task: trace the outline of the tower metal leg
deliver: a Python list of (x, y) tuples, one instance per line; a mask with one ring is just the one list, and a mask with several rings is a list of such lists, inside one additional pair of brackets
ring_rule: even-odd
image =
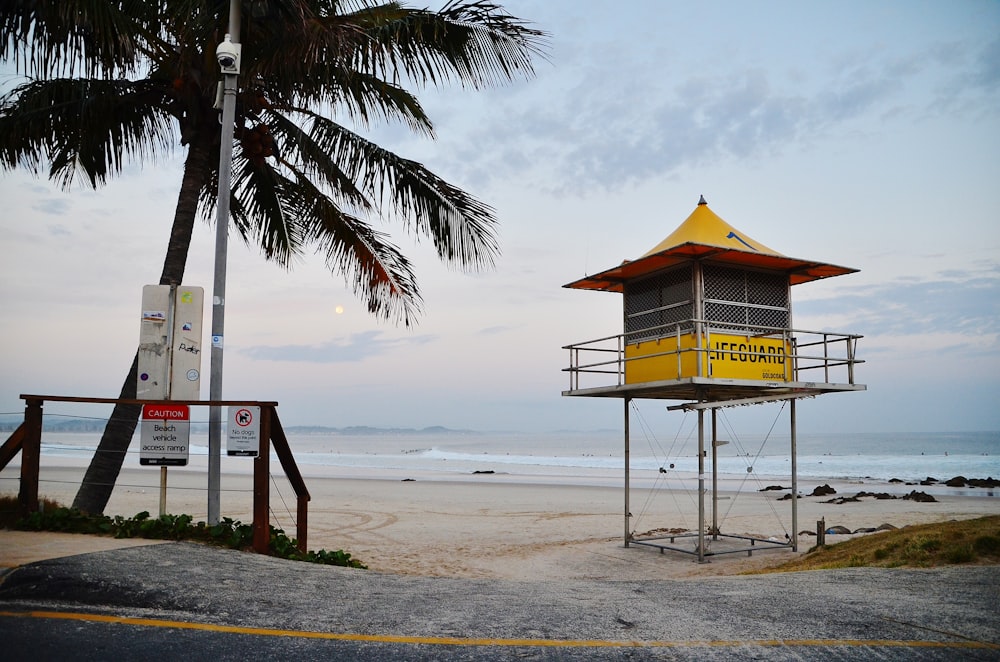
[(712, 487), (713, 494), (712, 507), (712, 527), (711, 532), (713, 541), (718, 540), (719, 531), (718, 520), (718, 486), (717, 453), (718, 444), (717, 423), (717, 408), (712, 407), (711, 412), (712, 438)]
[(698, 486), (699, 498), (698, 503), (699, 507), (698, 522), (698, 559), (699, 563), (703, 563), (705, 559), (705, 476), (704, 472), (705, 468), (705, 445), (704, 422), (704, 409), (698, 409), (698, 435), (699, 439), (698, 458)]
[(624, 398), (624, 465), (625, 469), (624, 504), (624, 546), (629, 547), (630, 529), (630, 424), (630, 416), (629, 412), (630, 398)]
[(797, 552), (798, 544), (798, 510), (797, 506), (798, 498), (797, 467), (797, 445), (796, 430), (797, 426), (796, 417), (796, 399), (790, 400), (790, 430), (791, 446), (790, 451), (791, 455), (792, 509), (792, 532), (791, 536), (792, 550)]

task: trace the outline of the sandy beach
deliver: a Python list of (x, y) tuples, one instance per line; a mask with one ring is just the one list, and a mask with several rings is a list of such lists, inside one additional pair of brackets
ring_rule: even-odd
[[(577, 484), (565, 476), (521, 476), (497, 473), (450, 477), (388, 476), (355, 471), (343, 476), (328, 467), (306, 467), (303, 473), (310, 494), (308, 543), (309, 549), (344, 549), (373, 570), (406, 575), (535, 580), (584, 579), (618, 580), (659, 579), (732, 574), (751, 568), (782, 563), (796, 555), (788, 548), (714, 555), (701, 565), (695, 556), (633, 545), (624, 547), (624, 490), (622, 486)], [(874, 528), (886, 523), (897, 527), (1000, 513), (1000, 498), (938, 495), (936, 503), (865, 498), (858, 502), (827, 504), (832, 496), (800, 498), (797, 530), (815, 532), (817, 520), (824, 518), (827, 527)], [(779, 500), (783, 492), (736, 491), (735, 480), (720, 487), (718, 518), (721, 533), (783, 540), (792, 533), (790, 500)], [(631, 490), (631, 530), (638, 534), (661, 529), (697, 531), (697, 491), (688, 489), (649, 489), (644, 487)], [(144, 510), (159, 513), (159, 469), (125, 467), (105, 514), (131, 516)], [(199, 520), (207, 517), (206, 471), (198, 465), (168, 470), (167, 513), (187, 513)], [(223, 465), (221, 515), (247, 523), (252, 521), (251, 465), (246, 461), (234, 471)], [(70, 504), (84, 471), (81, 466), (59, 466), (57, 462), (42, 466), (40, 493)], [(295, 536), (295, 494), (284, 478), (272, 471), (271, 524)], [(843, 497), (866, 491), (905, 495), (918, 486), (800, 481), (799, 492), (808, 495), (817, 484), (828, 483)], [(0, 473), (2, 493), (17, 493), (17, 467), (12, 465)], [(799, 554), (815, 545), (815, 536), (799, 535)], [(706, 505), (706, 523), (712, 524), (711, 498)], [(694, 547), (695, 539), (679, 539), (678, 546)], [(717, 552), (725, 548), (725, 540), (712, 544)], [(830, 535), (828, 543), (848, 537)]]

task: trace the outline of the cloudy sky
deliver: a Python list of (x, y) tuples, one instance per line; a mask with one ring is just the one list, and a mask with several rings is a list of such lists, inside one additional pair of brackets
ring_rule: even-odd
[[(621, 402), (560, 397), (568, 385), (566, 344), (620, 333), (621, 296), (563, 289), (563, 284), (643, 254), (684, 221), (703, 194), (717, 214), (756, 240), (788, 255), (857, 267), (860, 273), (793, 288), (795, 327), (863, 334), (858, 377), (870, 390), (803, 402), (798, 421), (803, 431), (921, 431), (1000, 430), (1000, 8), (993, 0), (948, 2), (601, 2), (508, 0), (506, 8), (551, 34), (548, 62), (539, 61), (535, 80), (485, 92), (452, 88), (420, 95), (436, 125), (437, 141), (412, 137), (399, 127), (377, 127), (371, 135), (399, 153), (418, 160), (495, 207), (501, 220), (502, 257), (494, 271), (466, 275), (438, 264), (429, 248), (395, 231), (395, 241), (415, 260), (425, 306), (418, 324), (410, 330), (373, 320), (317, 256), (308, 256), (286, 273), (238, 242), (230, 243), (227, 295), (224, 398), (277, 400), (283, 423), (533, 430), (612, 428), (621, 426)], [(78, 185), (67, 191), (20, 171), (0, 174), (3, 277), (0, 281), (0, 414), (22, 411), (21, 393), (115, 397), (138, 341), (141, 287), (158, 279), (179, 183), (181, 153), (154, 164), (133, 164), (122, 176), (97, 192)], [(214, 231), (203, 223), (196, 232), (185, 281), (211, 292)], [(46, 411), (96, 413), (53, 404)]]

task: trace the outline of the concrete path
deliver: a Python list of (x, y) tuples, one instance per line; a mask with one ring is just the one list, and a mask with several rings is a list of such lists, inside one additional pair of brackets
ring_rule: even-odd
[(282, 657), (341, 659), (711, 659), (873, 659), (1000, 660), (1000, 567), (955, 567), (936, 570), (857, 569), (687, 580), (532, 582), (407, 577), (288, 561), (189, 543), (166, 543), (95, 552), (41, 561), (4, 571), (0, 579), (0, 641), (5, 641), (5, 660), (86, 659), (96, 641), (102, 646), (99, 657), (136, 658), (139, 651), (154, 651), (158, 659), (236, 659)]
[(117, 539), (109, 537), (68, 533), (15, 531), (0, 529), (0, 569), (9, 569), (35, 562), (87, 553), (164, 543), (164, 541), (139, 539)]

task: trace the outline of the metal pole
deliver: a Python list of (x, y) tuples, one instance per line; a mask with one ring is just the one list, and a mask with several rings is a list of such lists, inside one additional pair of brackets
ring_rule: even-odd
[(163, 517), (166, 513), (167, 485), (167, 466), (161, 466), (160, 477), (159, 506), (159, 516)]
[[(232, 152), (237, 84), (237, 75), (228, 73), (224, 77), (223, 104), (217, 202), (214, 284), (212, 315), (212, 342), (210, 360), (210, 400), (222, 400), (225, 288), (232, 171)], [(223, 427), (221, 407), (211, 406), (209, 413), (208, 496), (208, 523), (214, 525), (220, 521), (221, 452)], [(235, 44), (240, 42), (240, 0), (230, 0), (229, 29), (230, 38)]]
[[(173, 363), (174, 357), (174, 333), (176, 306), (177, 282), (171, 282), (168, 302), (167, 321), (167, 357), (166, 400), (172, 399), (172, 390), (174, 367)], [(161, 466), (160, 477), (159, 506), (159, 516), (163, 517), (166, 513), (167, 486), (168, 480), (168, 466)]]
[(628, 548), (630, 537), (630, 432), (630, 428), (629, 424), (630, 420), (629, 411), (630, 398), (624, 398), (624, 453), (625, 475), (624, 516), (624, 546)]
[(704, 409), (698, 408), (698, 488), (699, 496), (698, 505), (699, 509), (698, 516), (698, 559), (699, 563), (703, 563), (705, 559), (705, 477), (704, 473), (705, 455), (704, 414)]
[(791, 466), (792, 478), (792, 530), (791, 539), (793, 551), (797, 551), (798, 525), (797, 500), (798, 502), (797, 475), (797, 446), (796, 429), (797, 425), (796, 418), (796, 399), (791, 399), (790, 404)]
[(712, 439), (712, 467), (713, 471), (712, 484), (713, 493), (712, 510), (712, 540), (718, 540), (719, 529), (718, 526), (718, 482), (717, 459), (718, 438), (717, 431), (717, 408), (713, 407), (711, 411)]

